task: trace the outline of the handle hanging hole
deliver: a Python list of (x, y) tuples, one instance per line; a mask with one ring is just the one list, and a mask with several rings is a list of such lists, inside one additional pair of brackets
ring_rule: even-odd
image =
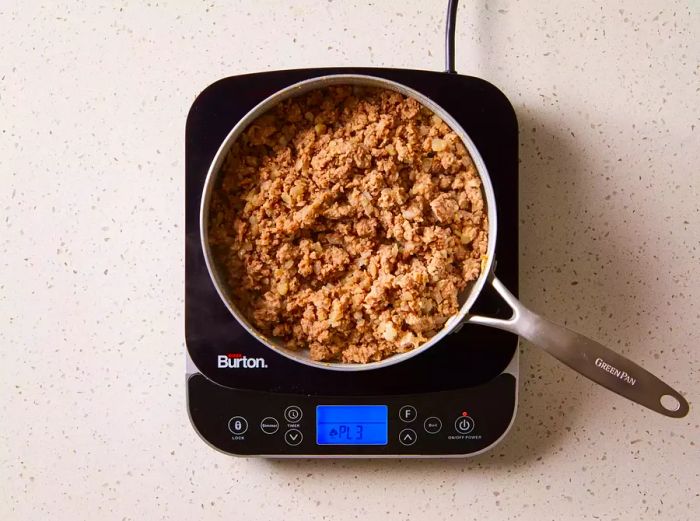
[(666, 410), (674, 412), (679, 410), (681, 405), (679, 400), (673, 396), (668, 394), (663, 396), (659, 399), (661, 404)]

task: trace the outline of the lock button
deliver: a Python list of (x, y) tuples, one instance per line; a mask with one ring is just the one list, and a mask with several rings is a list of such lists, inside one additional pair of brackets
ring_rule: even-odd
[(234, 416), (229, 420), (228, 424), (228, 428), (231, 433), (235, 435), (239, 435), (243, 434), (247, 431), (248, 427), (248, 422), (244, 417), (240, 416)]

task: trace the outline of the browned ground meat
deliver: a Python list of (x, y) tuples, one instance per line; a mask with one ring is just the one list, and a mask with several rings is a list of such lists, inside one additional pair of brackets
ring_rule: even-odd
[(281, 338), (290, 349), (309, 349), (313, 360), (365, 363), (413, 349), (439, 331), (449, 317), (458, 311), (458, 293), (478, 277), (487, 246), (487, 216), (480, 181), (472, 161), (460, 139), (441, 119), (412, 99), (388, 90), (338, 86), (318, 90), (284, 102), (252, 123), (232, 147), (214, 191), (209, 218), (209, 239), (216, 261), (225, 274), (232, 298), (245, 316), (265, 335)]

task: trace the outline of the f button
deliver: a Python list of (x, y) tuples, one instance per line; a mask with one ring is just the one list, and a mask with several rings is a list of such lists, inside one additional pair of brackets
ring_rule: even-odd
[(406, 405), (400, 408), (399, 417), (402, 421), (407, 423), (411, 422), (415, 420), (417, 416), (417, 412), (414, 406)]

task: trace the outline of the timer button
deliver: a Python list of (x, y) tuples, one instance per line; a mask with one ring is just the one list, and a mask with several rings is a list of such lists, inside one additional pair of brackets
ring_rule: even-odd
[(411, 422), (415, 420), (417, 416), (417, 412), (414, 406), (406, 405), (400, 408), (399, 417), (402, 421), (407, 423)]
[(284, 438), (286, 443), (291, 446), (296, 446), (301, 443), (303, 439), (303, 435), (299, 430), (295, 429), (290, 429), (285, 432)]
[(442, 424), (440, 419), (436, 417), (428, 417), (424, 422), (424, 428), (427, 433), (431, 434), (435, 434), (439, 432), (442, 428)]
[(279, 423), (277, 419), (272, 417), (267, 417), (262, 420), (260, 424), (260, 428), (264, 433), (269, 434), (273, 434), (277, 432), (279, 428)]
[(411, 446), (416, 442), (417, 438), (417, 433), (412, 429), (408, 428), (402, 430), (399, 434), (399, 440), (402, 445), (407, 446)]
[(235, 435), (239, 435), (243, 434), (247, 431), (248, 427), (248, 423), (246, 419), (241, 416), (234, 416), (229, 420), (228, 425), (228, 430)]
[(284, 415), (287, 421), (291, 423), (295, 423), (301, 420), (303, 414), (301, 408), (297, 406), (290, 406), (285, 409)]
[(475, 425), (473, 418), (466, 416), (459, 416), (455, 421), (455, 429), (458, 433), (463, 434), (468, 434), (474, 429)]

